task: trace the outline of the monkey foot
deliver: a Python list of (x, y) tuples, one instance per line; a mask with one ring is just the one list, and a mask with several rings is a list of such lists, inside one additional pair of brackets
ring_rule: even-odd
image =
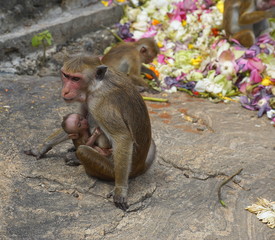
[(116, 196), (114, 193), (114, 190), (112, 190), (107, 196), (107, 198), (109, 198), (113, 197), (113, 200), (116, 207), (122, 209), (120, 210), (126, 211), (129, 207), (129, 206), (125, 197), (120, 196)]

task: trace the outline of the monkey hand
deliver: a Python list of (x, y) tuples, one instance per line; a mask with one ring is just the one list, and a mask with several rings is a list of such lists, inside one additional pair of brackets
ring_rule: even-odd
[(129, 208), (127, 201), (127, 188), (123, 187), (115, 187), (107, 196), (108, 198), (113, 197), (113, 199), (115, 206), (125, 211)]
[(52, 147), (47, 145), (43, 145), (39, 150), (35, 149), (32, 149), (24, 151), (24, 153), (28, 155), (35, 156), (37, 160), (43, 157), (43, 155), (52, 149)]

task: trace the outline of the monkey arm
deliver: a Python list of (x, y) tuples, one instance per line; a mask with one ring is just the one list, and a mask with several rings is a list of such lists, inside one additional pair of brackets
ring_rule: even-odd
[(141, 73), (145, 73), (150, 75), (154, 78), (157, 83), (157, 86), (160, 86), (160, 82), (158, 78), (155, 73), (155, 72), (143, 65), (141, 65)]
[(33, 149), (25, 151), (24, 150), (25, 154), (35, 156), (37, 160), (38, 159), (42, 158), (44, 154), (51, 150), (52, 148), (60, 143), (65, 141), (69, 139), (68, 134), (64, 132), (65, 131), (61, 128), (59, 129), (51, 134), (38, 148), (39, 149)]
[(247, 25), (256, 23), (261, 21), (267, 18), (271, 17), (269, 11), (256, 11), (252, 12), (246, 12), (241, 15), (240, 14), (239, 23), (241, 25)]
[(86, 144), (88, 146), (94, 147), (92, 146), (96, 143), (95, 142), (100, 135), (101, 133), (98, 127), (96, 128), (95, 128), (92, 134), (89, 138)]

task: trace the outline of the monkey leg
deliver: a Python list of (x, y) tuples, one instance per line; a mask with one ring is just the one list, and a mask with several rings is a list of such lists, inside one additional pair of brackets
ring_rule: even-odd
[(25, 151), (24, 152), (25, 154), (35, 156), (37, 160), (38, 159), (42, 158), (44, 154), (45, 154), (49, 151), (55, 146), (64, 141), (68, 140), (68, 134), (64, 132), (65, 131), (61, 128), (51, 134), (38, 148), (39, 149), (33, 149)]
[(232, 38), (237, 40), (241, 44), (245, 47), (251, 47), (255, 42), (255, 36), (252, 30), (242, 30), (238, 32), (233, 35)]
[(87, 174), (94, 177), (105, 180), (113, 180), (115, 179), (114, 166), (112, 159), (107, 158), (104, 156), (100, 155), (97, 151), (90, 147), (85, 145), (80, 145), (77, 150), (76, 153), (77, 158), (78, 158), (84, 167)]

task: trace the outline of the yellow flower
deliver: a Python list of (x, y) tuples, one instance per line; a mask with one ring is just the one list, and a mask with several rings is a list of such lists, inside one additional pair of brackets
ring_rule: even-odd
[(192, 44), (188, 44), (188, 48), (191, 49), (195, 48), (194, 47), (194, 45)]
[(102, 0), (101, 2), (106, 8), (108, 5), (108, 1), (106, 0)]
[(216, 5), (217, 9), (222, 13), (224, 12), (224, 1), (220, 0)]
[(182, 26), (186, 26), (187, 24), (186, 20), (183, 20), (182, 22)]
[(127, 0), (118, 0), (116, 1), (122, 3), (126, 1)]
[(157, 42), (158, 47), (161, 48), (163, 47), (163, 43), (161, 42)]
[(270, 80), (270, 77), (267, 76), (262, 80), (261, 85), (265, 86), (274, 85), (275, 85), (275, 83)]
[(202, 61), (201, 55), (200, 57), (199, 55), (198, 57), (191, 59), (191, 64), (195, 66), (199, 66)]

